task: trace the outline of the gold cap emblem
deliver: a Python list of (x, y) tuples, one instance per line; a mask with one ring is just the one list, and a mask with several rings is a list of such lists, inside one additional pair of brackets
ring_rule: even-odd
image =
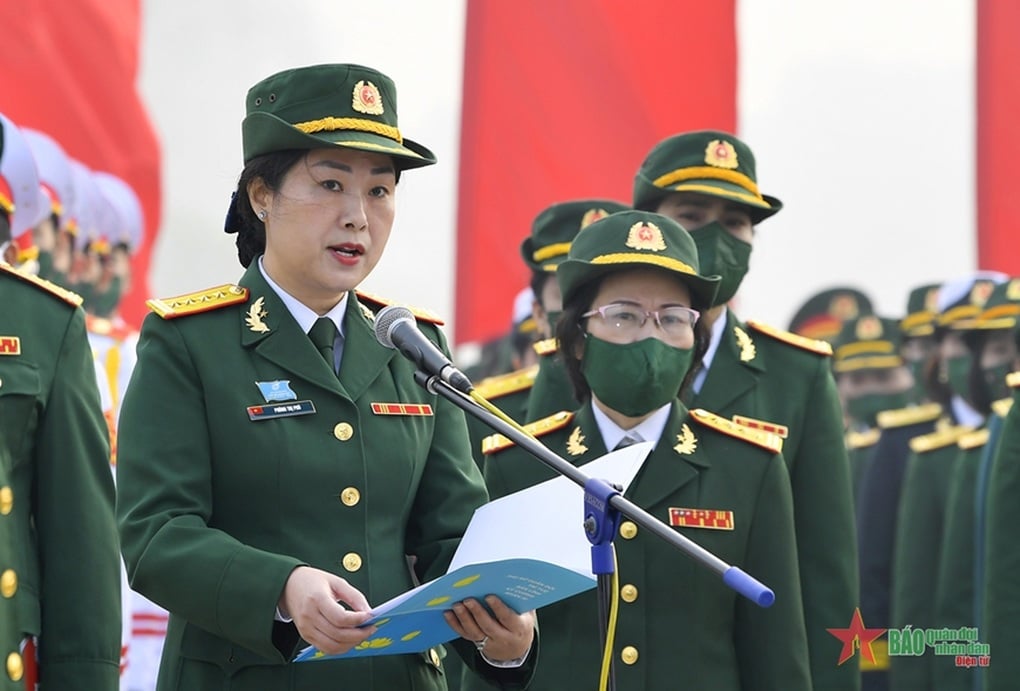
[(857, 317), (859, 313), (859, 308), (856, 299), (850, 295), (842, 295), (834, 297), (830, 303), (829, 309), (829, 313), (833, 316), (842, 321), (846, 321)]
[(989, 281), (976, 281), (970, 292), (970, 302), (972, 305), (983, 306), (987, 301), (991, 293), (994, 289), (994, 284)]
[(589, 209), (583, 216), (580, 223), (580, 229), (583, 229), (595, 222), (609, 215), (604, 209)]
[(374, 115), (382, 115), (384, 111), (381, 94), (376, 86), (371, 81), (358, 81), (353, 90), (352, 107), (355, 111), (367, 114)]
[(722, 140), (713, 140), (706, 146), (705, 157), (705, 163), (709, 165), (726, 169), (737, 169), (739, 164), (736, 151), (733, 146), (729, 142)]
[(862, 341), (877, 340), (882, 336), (882, 326), (877, 317), (871, 316), (866, 316), (859, 320), (856, 327), (856, 335), (858, 339)]
[(661, 230), (654, 223), (646, 222), (637, 222), (630, 228), (626, 244), (627, 247), (638, 250), (661, 251), (666, 249)]

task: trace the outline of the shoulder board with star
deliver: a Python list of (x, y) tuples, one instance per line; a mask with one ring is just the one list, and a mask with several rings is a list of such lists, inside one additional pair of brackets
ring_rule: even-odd
[(880, 431), (877, 427), (863, 431), (851, 431), (846, 434), (846, 445), (848, 449), (853, 450), (870, 447), (877, 443), (880, 435)]
[(942, 406), (936, 402), (921, 405), (878, 412), (877, 421), (879, 428), (889, 429), (936, 421), (942, 415)]
[(916, 437), (910, 440), (910, 448), (915, 453), (924, 453), (940, 449), (957, 444), (960, 438), (973, 431), (973, 427), (963, 426), (951, 426), (951, 427)]
[(1020, 388), (1020, 371), (1016, 371), (1018, 372), (1013, 372), (1007, 375), (1006, 380), (1007, 385), (1011, 388)]
[(10, 275), (37, 287), (66, 302), (76, 307), (82, 304), (83, 298), (79, 295), (47, 280), (38, 277), (34, 275), (21, 272), (12, 266), (4, 262), (0, 261), (0, 271)]
[(505, 374), (485, 378), (475, 386), (475, 390), (486, 399), (497, 399), (504, 396), (529, 389), (533, 386), (538, 370), (538, 365), (533, 365), (526, 368)]
[(995, 401), (991, 404), (992, 409), (998, 417), (1004, 418), (1006, 417), (1013, 405), (1013, 398), (1006, 398)]
[(146, 305), (163, 319), (172, 319), (184, 316), (206, 312), (228, 306), (246, 302), (249, 294), (248, 289), (232, 284), (225, 284), (204, 290), (172, 297), (146, 300)]
[[(561, 411), (542, 419), (525, 425), (522, 428), (532, 436), (538, 438), (567, 426), (573, 418), (575, 414), (565, 411)], [(482, 454), (490, 455), (515, 445), (513, 441), (500, 434), (494, 434), (482, 439)]]
[(753, 329), (774, 339), (819, 355), (831, 356), (833, 351), (831, 345), (824, 341), (809, 338), (773, 327), (755, 320), (747, 320), (747, 325)]
[(957, 443), (962, 450), (970, 450), (984, 446), (989, 441), (990, 432), (986, 427), (966, 434), (960, 437)]
[(359, 301), (367, 302), (376, 307), (381, 308), (396, 304), (406, 307), (414, 315), (416, 319), (434, 324), (440, 326), (444, 325), (444, 321), (437, 315), (429, 310), (401, 303), (373, 294), (367, 293), (361, 290), (355, 291)]
[(557, 339), (553, 338), (549, 338), (535, 342), (532, 347), (534, 351), (541, 356), (551, 355), (557, 353), (558, 349)]
[(783, 444), (782, 438), (776, 433), (750, 428), (702, 409), (694, 409), (690, 411), (690, 416), (703, 425), (728, 435), (745, 441), (775, 453), (781, 452)]

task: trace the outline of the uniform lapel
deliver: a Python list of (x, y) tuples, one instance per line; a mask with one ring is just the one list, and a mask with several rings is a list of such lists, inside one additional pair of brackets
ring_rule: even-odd
[(644, 508), (651, 507), (697, 478), (701, 469), (709, 467), (710, 461), (698, 437), (701, 427), (687, 419), (687, 410), (678, 402), (673, 404), (669, 420), (658, 443), (644, 463), (643, 467), (627, 494), (634, 503)]
[(258, 355), (305, 380), (342, 395), (346, 394), (339, 380), (300, 327), (282, 302), (263, 277), (256, 261), (247, 270), (240, 283), (244, 287), (249, 289), (249, 300), (239, 315), (242, 345), (255, 351)]
[(374, 314), (358, 300), (355, 292), (350, 292), (344, 323), (345, 338), (340, 370), (340, 381), (353, 400), (359, 398), (386, 367), (397, 351), (382, 346), (375, 337), (373, 324)]
[(747, 327), (736, 319), (731, 310), (727, 310), (726, 317), (727, 323), (713, 361), (701, 390), (695, 397), (692, 407), (699, 407), (711, 411), (724, 411), (735, 401), (753, 389), (757, 384), (759, 374), (765, 370), (761, 355), (758, 351), (754, 340)]

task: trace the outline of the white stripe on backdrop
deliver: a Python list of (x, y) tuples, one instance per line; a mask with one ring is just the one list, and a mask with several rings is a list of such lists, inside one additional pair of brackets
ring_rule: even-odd
[[(741, 132), (758, 154), (762, 189), (783, 199), (786, 209), (761, 227), (739, 311), (784, 326), (806, 294), (836, 282), (855, 282), (872, 294), (880, 311), (898, 315), (910, 286), (970, 271), (974, 264), (973, 115), (974, 20), (972, 3), (949, 0), (862, 0), (853, 4), (790, 0), (740, 0), (739, 5), (740, 66), (739, 95)], [(408, 174), (401, 183), (396, 226), (387, 254), (365, 286), (374, 292), (429, 307), (452, 320), (454, 302), (456, 177), (465, 0), (421, 2), (324, 3), (319, 0), (251, 0), (242, 5), (181, 0), (174, 3), (144, 0), (141, 88), (162, 141), (164, 162), (164, 218), (153, 261), (152, 290), (163, 296), (234, 280), (240, 273), (231, 238), (221, 232), (223, 216), (240, 167), (240, 129), (245, 91), (256, 81), (279, 69), (321, 62), (361, 62), (382, 69), (397, 81), (402, 130), (438, 153), (441, 164)], [(677, 34), (677, 67), (684, 67), (682, 31)], [(720, 31), (726, 27), (683, 27), (683, 31)], [(513, 190), (508, 190), (505, 205), (513, 204)]]

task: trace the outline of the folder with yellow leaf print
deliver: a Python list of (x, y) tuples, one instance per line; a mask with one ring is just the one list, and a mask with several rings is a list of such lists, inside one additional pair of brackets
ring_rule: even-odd
[[(590, 545), (583, 531), (583, 490), (566, 478), (559, 477), (490, 502), (476, 510), (446, 575), (408, 591), (373, 609), (373, 618), (366, 623), (377, 626), (377, 633), (354, 649), (341, 655), (325, 655), (312, 646), (301, 651), (294, 661), (306, 661), (421, 652), (458, 637), (446, 622), (442, 613), (460, 600), (496, 595), (517, 612), (537, 609), (597, 586), (591, 571)], [(651, 443), (641, 443), (610, 453), (582, 467), (583, 472), (627, 488), (652, 448)]]

